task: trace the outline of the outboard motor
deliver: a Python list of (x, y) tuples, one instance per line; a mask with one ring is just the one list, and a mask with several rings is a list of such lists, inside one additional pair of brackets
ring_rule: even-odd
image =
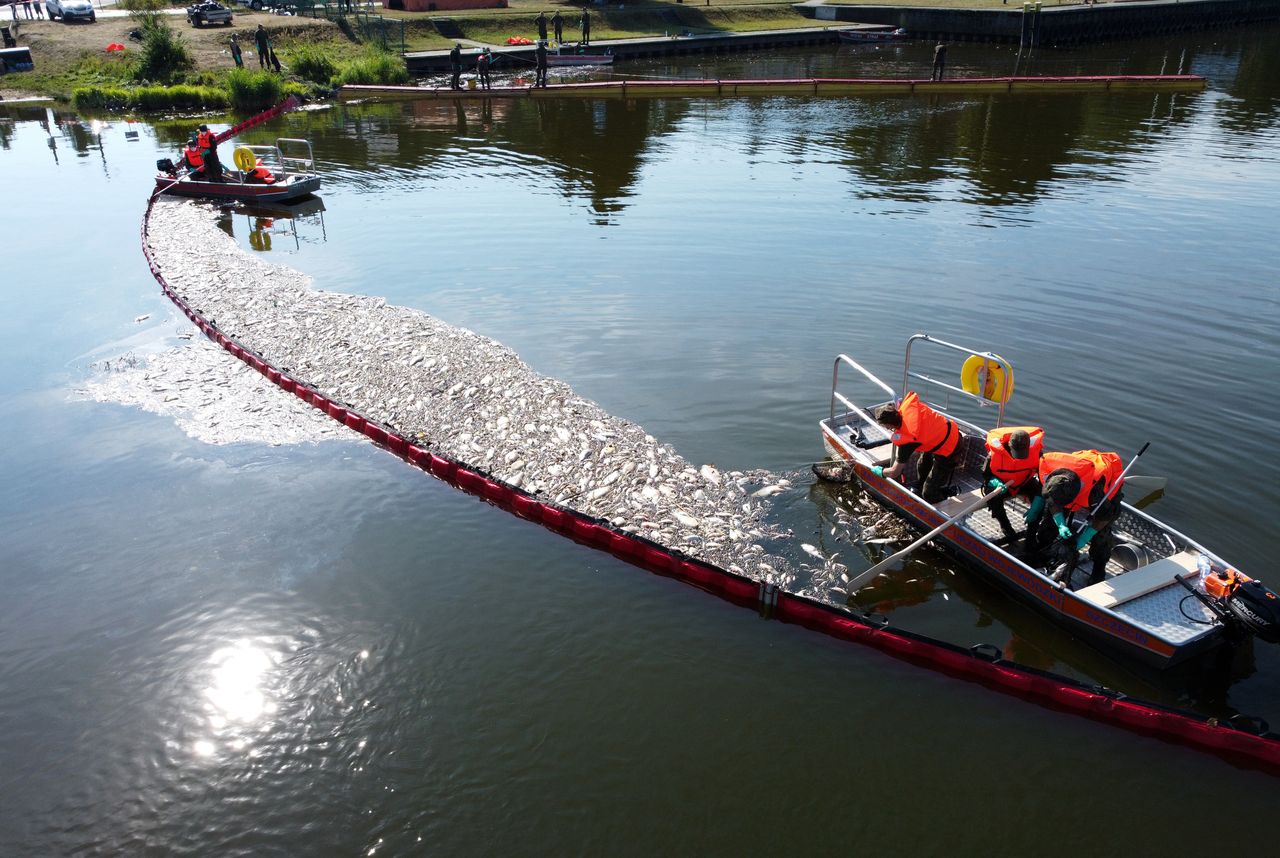
[(1247, 580), (1238, 584), (1225, 598), (1225, 607), (1236, 620), (1255, 636), (1269, 643), (1280, 643), (1280, 597), (1256, 580)]
[(157, 170), (172, 177), (176, 175), (176, 168), (172, 160), (167, 158), (157, 160), (156, 165)]

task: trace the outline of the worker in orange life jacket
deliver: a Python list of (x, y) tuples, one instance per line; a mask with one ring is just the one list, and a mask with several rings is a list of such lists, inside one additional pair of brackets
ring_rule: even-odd
[[(988, 491), (1008, 484), (1008, 490), (998, 494), (988, 502), (988, 508), (1007, 538), (1011, 539), (1018, 534), (1009, 521), (1005, 506), (1008, 496), (1019, 496), (1027, 498), (1034, 508), (1041, 495), (1042, 488), (1037, 475), (1042, 454), (1044, 429), (1038, 427), (999, 427), (988, 432), (986, 440), (988, 459), (982, 475)], [(1036, 516), (1030, 509), (1025, 517), (1028, 522)]]
[(898, 404), (890, 403), (876, 409), (873, 416), (881, 426), (890, 432), (893, 446), (893, 459), (890, 468), (873, 467), (872, 471), (877, 476), (895, 479), (901, 474), (912, 455), (919, 450), (920, 455), (917, 465), (917, 482), (914, 488), (926, 502), (934, 503), (956, 493), (950, 484), (959, 456), (961, 435), (955, 422), (929, 407), (912, 390)]
[(208, 180), (218, 182), (222, 181), (222, 168), (217, 151), (217, 141), (216, 136), (207, 126), (202, 124), (196, 137), (196, 142), (205, 165), (205, 175)]
[(183, 161), (189, 172), (192, 176), (198, 176), (202, 174), (204, 169), (204, 160), (201, 155), (199, 148), (196, 141), (196, 135), (192, 134), (187, 145), (183, 151)]
[[(1087, 547), (1092, 566), (1089, 584), (1102, 582), (1115, 542), (1110, 527), (1121, 511), (1123, 463), (1117, 453), (1084, 450), (1071, 453), (1044, 453), (1041, 458), (1039, 474), (1043, 489), (1039, 504), (1033, 504), (1034, 516), (1027, 530), (1027, 557), (1037, 563), (1045, 561), (1044, 550), (1058, 537), (1070, 560), (1066, 566), (1068, 579), (1078, 552)], [(1078, 515), (1086, 517), (1077, 533), (1073, 519)]]

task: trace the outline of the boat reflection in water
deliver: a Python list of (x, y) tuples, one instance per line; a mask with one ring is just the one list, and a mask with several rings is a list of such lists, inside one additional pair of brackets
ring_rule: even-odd
[(315, 195), (293, 203), (275, 203), (259, 201), (228, 204), (223, 207), (218, 225), (229, 236), (237, 238), (236, 225), (243, 218), (241, 228), (250, 249), (259, 252), (269, 252), (273, 250), (299, 250), (302, 242), (314, 243), (328, 241), (323, 214), (325, 210), (323, 199)]

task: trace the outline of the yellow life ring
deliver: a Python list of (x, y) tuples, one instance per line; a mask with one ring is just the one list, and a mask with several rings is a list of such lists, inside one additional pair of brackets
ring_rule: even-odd
[[(1007, 403), (1013, 392), (1014, 382), (1011, 367), (1007, 374), (1003, 364), (973, 354), (964, 361), (961, 372), (961, 386), (966, 392), (981, 396), (989, 401)], [(980, 377), (985, 366), (985, 382), (980, 386)]]
[(247, 147), (241, 146), (235, 149), (233, 153), (233, 162), (239, 170), (246, 172), (253, 170), (257, 163), (256, 155)]

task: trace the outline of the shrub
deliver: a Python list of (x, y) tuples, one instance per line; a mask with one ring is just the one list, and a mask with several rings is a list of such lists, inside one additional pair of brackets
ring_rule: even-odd
[(252, 71), (248, 69), (231, 69), (226, 76), (226, 89), (231, 104), (235, 109), (246, 112), (262, 110), (279, 102), (283, 96), (283, 85), (279, 76), (265, 71)]
[(357, 84), (401, 84), (409, 82), (410, 76), (401, 58), (397, 55), (375, 49), (368, 49), (364, 55), (342, 64), (334, 81), (336, 85)]
[(194, 63), (184, 40), (170, 28), (160, 16), (152, 15), (142, 19), (142, 46), (139, 58), (133, 72), (135, 79), (145, 81), (169, 82), (177, 74), (193, 67)]
[(338, 71), (337, 67), (324, 50), (312, 45), (302, 45), (289, 52), (289, 65), (293, 73), (299, 77), (313, 82), (327, 85)]

